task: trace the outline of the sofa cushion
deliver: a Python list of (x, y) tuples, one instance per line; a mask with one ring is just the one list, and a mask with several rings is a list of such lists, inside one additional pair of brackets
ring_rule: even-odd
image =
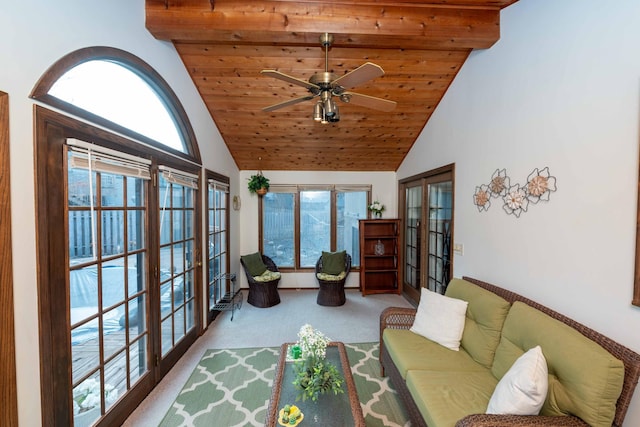
[(249, 274), (251, 277), (259, 276), (264, 273), (267, 269), (267, 267), (264, 263), (261, 254), (258, 252), (250, 254), (241, 256), (241, 259)]
[(322, 273), (333, 275), (339, 275), (343, 271), (345, 271), (345, 267), (346, 251), (331, 252), (327, 252), (323, 251), (321, 257), (322, 255)]
[(548, 388), (548, 372), (545, 358), (539, 345), (521, 355), (509, 370), (499, 381), (492, 395), (488, 405), (487, 414), (533, 415), (538, 415), (546, 399)]
[(500, 340), (500, 336), (504, 321), (510, 308), (510, 303), (497, 295), (465, 280), (459, 279), (452, 279), (448, 286), (445, 295), (464, 300), (469, 302), (466, 314), (465, 327), (460, 345), (479, 363), (488, 368), (492, 366), (496, 348)]
[[(405, 329), (392, 329), (386, 328), (383, 332), (383, 341), (389, 355), (403, 378), (405, 378), (408, 370), (417, 370), (460, 371), (467, 372), (487, 370), (472, 359), (466, 351), (454, 352), (432, 341)], [(483, 413), (486, 407), (482, 409)]]
[(516, 359), (526, 351), (538, 345), (542, 347), (547, 363), (549, 375), (549, 387), (546, 401), (539, 415), (562, 415), (573, 414), (592, 426), (611, 426), (615, 413), (615, 405), (622, 389), (624, 373), (623, 363), (597, 344), (569, 326), (521, 302), (515, 302), (511, 308), (504, 325), (501, 340), (498, 346), (492, 372), (498, 378), (502, 378)]
[(482, 371), (474, 372), (431, 371), (419, 371), (411, 370), (407, 373), (406, 384), (420, 412), (428, 426), (454, 426), (457, 421), (471, 414), (484, 413), (491, 395), (498, 382), (488, 369), (483, 368)]
[(468, 302), (460, 299), (451, 298), (426, 289), (422, 287), (420, 302), (410, 331), (423, 336), (444, 346), (458, 352), (463, 332), (465, 321), (465, 315), (467, 308)]

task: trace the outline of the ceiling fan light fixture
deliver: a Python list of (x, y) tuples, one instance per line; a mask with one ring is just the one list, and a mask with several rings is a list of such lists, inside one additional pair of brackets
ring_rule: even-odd
[(313, 119), (316, 121), (321, 121), (323, 120), (324, 112), (322, 101), (317, 101), (314, 107), (313, 115)]
[(330, 118), (337, 114), (337, 108), (338, 108), (334, 100), (330, 97), (328, 99), (324, 101), (324, 111), (326, 116)]
[(333, 123), (340, 121), (340, 116), (338, 107), (336, 104), (335, 109), (335, 111), (333, 116), (329, 117), (329, 121)]

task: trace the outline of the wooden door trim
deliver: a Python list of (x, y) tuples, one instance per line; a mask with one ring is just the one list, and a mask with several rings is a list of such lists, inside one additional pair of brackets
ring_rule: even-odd
[(0, 349), (0, 398), (3, 407), (0, 418), (0, 425), (12, 427), (18, 425), (17, 392), (15, 345), (13, 279), (11, 226), (10, 172), (9, 102), (7, 93), (0, 92), (0, 251), (3, 255), (0, 259)]

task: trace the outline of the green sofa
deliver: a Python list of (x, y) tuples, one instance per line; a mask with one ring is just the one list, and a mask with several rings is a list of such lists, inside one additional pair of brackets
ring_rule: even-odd
[[(444, 295), (468, 302), (464, 327), (459, 351), (454, 351), (409, 330), (414, 322), (416, 309), (391, 307), (384, 310), (380, 317), (380, 361), (383, 375), (388, 375), (406, 406), (413, 426), (443, 427), (536, 425), (553, 426), (621, 426), (640, 374), (640, 355), (604, 336), (558, 313), (517, 294), (472, 278), (452, 279)], [(499, 381), (522, 354), (539, 344), (543, 351), (548, 371), (548, 392), (539, 416), (485, 414), (488, 404)]]

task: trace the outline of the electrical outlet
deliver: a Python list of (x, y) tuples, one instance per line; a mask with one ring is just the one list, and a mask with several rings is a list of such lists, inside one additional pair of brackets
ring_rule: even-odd
[(464, 254), (464, 245), (460, 243), (454, 243), (453, 250), (455, 254), (462, 255)]

